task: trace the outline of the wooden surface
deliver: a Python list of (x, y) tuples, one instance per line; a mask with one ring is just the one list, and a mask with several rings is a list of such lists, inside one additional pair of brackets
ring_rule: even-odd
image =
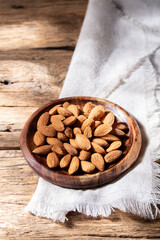
[(20, 132), (29, 115), (39, 107), (51, 100), (56, 99), (60, 92), (69, 64), (74, 49), (86, 8), (87, 0), (60, 0), (56, 1), (46, 0), (8, 0), (6, 1), (0, 0), (0, 163), (0, 239), (4, 240), (9, 239), (78, 239), (150, 239), (160, 239), (160, 218), (153, 222), (141, 219), (130, 214), (126, 214), (116, 210), (107, 220), (100, 217), (96, 219), (76, 213), (69, 213), (68, 216), (69, 221), (63, 224), (59, 223), (54, 223), (50, 220), (35, 217), (24, 212), (24, 208), (30, 199), (36, 188), (38, 178), (26, 163), (19, 148), (19, 140)]

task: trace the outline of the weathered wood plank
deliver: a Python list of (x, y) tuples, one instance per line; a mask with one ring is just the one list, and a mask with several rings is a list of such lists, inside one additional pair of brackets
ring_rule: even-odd
[(63, 224), (59, 223), (54, 223), (50, 220), (33, 216), (24, 212), (24, 208), (30, 199), (36, 187), (38, 177), (30, 168), (26, 163), (20, 151), (18, 150), (8, 150), (4, 151), (0, 151), (0, 210), (0, 239), (54, 239), (99, 239), (103, 238), (116, 239), (122, 238), (129, 239), (149, 239), (160, 238), (160, 234), (159, 230), (160, 226), (160, 218), (153, 222), (151, 222), (144, 220), (140, 220), (139, 218), (129, 214), (125, 214), (119, 211), (116, 211), (107, 219), (100, 217), (96, 219), (91, 217), (87, 217), (81, 214), (73, 213), (68, 214), (69, 221)]
[(1, 0), (0, 3), (0, 50), (13, 49), (21, 48), (22, 49), (26, 48), (30, 48), (62, 46), (74, 46), (76, 42), (86, 9), (87, 4), (87, 0), (76, 1), (70, 0), (28, 0), (10, 0), (5, 1)]

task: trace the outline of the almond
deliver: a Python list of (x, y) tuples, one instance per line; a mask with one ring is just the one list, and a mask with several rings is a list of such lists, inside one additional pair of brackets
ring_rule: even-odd
[(128, 126), (126, 124), (120, 123), (116, 123), (115, 122), (114, 127), (123, 131), (128, 130)]
[(78, 155), (77, 149), (72, 146), (72, 145), (68, 143), (64, 143), (64, 145), (63, 145), (65, 149), (69, 154), (73, 156)]
[(63, 146), (62, 147), (55, 145), (52, 147), (52, 151), (61, 156), (63, 156), (67, 153), (66, 152)]
[(55, 154), (57, 153), (51, 152), (53, 153), (49, 153), (47, 156), (47, 160), (46, 161), (49, 168), (55, 168), (59, 166), (59, 159), (57, 155)]
[(92, 127), (92, 131), (93, 130), (98, 127), (98, 126), (102, 124), (101, 121), (97, 121), (99, 120), (95, 121)]
[(72, 112), (75, 117), (79, 117), (78, 116), (80, 112), (79, 108), (76, 106), (76, 105), (72, 104), (68, 106), (69, 111)]
[(38, 129), (42, 127), (47, 125), (49, 121), (49, 114), (50, 113), (46, 112), (42, 114), (39, 119), (37, 123), (37, 127)]
[(81, 127), (81, 129), (83, 132), (85, 128), (88, 127), (92, 126), (94, 123), (94, 121), (91, 117), (90, 119), (86, 119), (83, 123)]
[(92, 131), (91, 127), (86, 127), (84, 130), (83, 134), (88, 138), (92, 138)]
[(115, 128), (114, 128), (111, 133), (116, 135), (120, 137), (123, 136), (125, 136), (125, 134), (122, 130)]
[(81, 125), (86, 119), (87, 118), (83, 115), (79, 115), (77, 118), (78, 122), (80, 125), (81, 127)]
[(112, 126), (115, 120), (115, 117), (113, 113), (111, 112), (109, 112), (106, 116), (103, 121), (104, 124), (108, 124)]
[(84, 105), (83, 110), (83, 111), (85, 115), (85, 116), (89, 117), (88, 116), (91, 111), (95, 106), (92, 102), (88, 102)]
[(76, 172), (79, 168), (79, 158), (75, 156), (72, 158), (68, 171), (68, 172), (70, 175)]
[(84, 172), (89, 173), (93, 172), (95, 170), (95, 166), (90, 162), (86, 161), (81, 161), (81, 168)]
[(122, 144), (122, 142), (120, 141), (115, 141), (111, 143), (109, 147), (108, 147), (106, 151), (108, 152), (118, 149)]
[(61, 120), (57, 119), (57, 120), (52, 122), (52, 125), (56, 131), (61, 132), (63, 132), (65, 128), (63, 122)]
[(64, 132), (65, 135), (69, 138), (73, 138), (73, 132), (71, 128), (67, 127)]
[(50, 151), (51, 153), (51, 146), (49, 145), (45, 145), (38, 147), (33, 150), (32, 152), (36, 154), (40, 154), (44, 155), (49, 153)]
[(71, 104), (68, 102), (64, 102), (63, 104), (63, 108), (69, 108), (67, 107)]
[(110, 142), (115, 141), (121, 140), (116, 136), (111, 134), (107, 134), (107, 135), (102, 137), (102, 139), (103, 139)]
[(105, 163), (104, 159), (102, 155), (98, 153), (94, 153), (93, 155), (92, 153), (91, 160), (92, 163), (98, 170), (103, 171), (104, 171)]
[(34, 134), (33, 140), (36, 146), (40, 146), (45, 144), (45, 136), (41, 133), (38, 131)]
[(97, 105), (99, 106), (95, 106), (92, 110), (89, 115), (89, 118), (91, 118), (95, 120), (97, 120), (103, 116), (105, 111), (104, 107), (101, 105)]
[(102, 147), (108, 147), (109, 145), (107, 141), (103, 139), (99, 138), (95, 138), (94, 137), (93, 142), (96, 143)]
[(66, 155), (62, 158), (60, 162), (60, 166), (61, 168), (65, 168), (68, 167), (71, 160), (71, 156), (72, 155), (68, 154)]
[(79, 148), (75, 139), (70, 139), (70, 141), (69, 139), (70, 143), (74, 148), (79, 149)]
[(85, 161), (89, 159), (91, 155), (91, 152), (89, 151), (81, 150), (79, 155), (79, 159), (83, 161)]
[(107, 163), (110, 163), (116, 160), (122, 155), (122, 151), (118, 150), (113, 150), (115, 151), (112, 151), (106, 154), (104, 158)]
[(58, 111), (59, 114), (64, 116), (67, 117), (72, 116), (73, 115), (71, 111), (70, 112), (67, 108), (61, 107), (59, 107), (57, 111)]
[(107, 152), (103, 149), (105, 148), (103, 148), (99, 145), (96, 143), (92, 142), (91, 144), (92, 146), (92, 150), (97, 153), (99, 153), (103, 155), (107, 154), (105, 153)]
[(75, 116), (71, 116), (67, 118), (63, 121), (64, 125), (69, 126), (73, 125), (76, 121), (76, 117)]
[(51, 123), (55, 121), (57, 121), (57, 119), (62, 121), (63, 120), (66, 118), (62, 115), (52, 115), (50, 118)]
[(49, 145), (56, 146), (54, 145), (61, 147), (64, 145), (62, 143), (59, 139), (55, 138), (50, 138), (48, 136), (46, 140)]
[(57, 109), (62, 105), (60, 104), (57, 105), (50, 109), (49, 114), (51, 115), (55, 115), (57, 113)]
[(82, 133), (81, 129), (77, 127), (76, 126), (73, 130), (74, 135), (76, 135), (78, 133)]
[(104, 136), (109, 133), (112, 129), (112, 127), (108, 124), (102, 124), (100, 125), (96, 128), (94, 132), (94, 136), (100, 136), (98, 137)]
[(76, 141), (79, 148), (85, 150), (89, 150), (91, 148), (91, 144), (89, 140), (85, 135), (78, 133), (76, 135)]
[(67, 136), (63, 133), (62, 132), (58, 132), (57, 134), (57, 138), (61, 141), (64, 142), (68, 141), (68, 140)]
[(52, 137), (56, 136), (56, 131), (53, 127), (51, 123), (50, 125), (46, 126), (42, 126), (37, 129), (44, 135), (48, 137)]

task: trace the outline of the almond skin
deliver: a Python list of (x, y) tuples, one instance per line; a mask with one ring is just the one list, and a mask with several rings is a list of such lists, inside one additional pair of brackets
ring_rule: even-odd
[(63, 145), (63, 144), (59, 139), (55, 138), (46, 137), (48, 138), (46, 140), (49, 145), (62, 147)]
[(125, 134), (122, 130), (115, 128), (114, 128), (111, 133), (120, 137), (125, 136)]
[(71, 128), (67, 127), (64, 132), (65, 135), (69, 138), (73, 138), (73, 132)]
[(39, 119), (37, 123), (37, 127), (38, 129), (42, 127), (47, 125), (49, 121), (49, 114), (50, 113), (46, 112), (42, 114)]
[(52, 147), (52, 151), (61, 156), (63, 156), (67, 153), (66, 152), (63, 146), (61, 147), (55, 145)]
[(128, 130), (128, 126), (126, 124), (120, 123), (115, 123), (114, 125), (114, 129), (115, 128), (119, 129), (123, 131)]
[(121, 140), (116, 136), (111, 134), (107, 134), (107, 135), (102, 137), (102, 139), (103, 139), (110, 142), (115, 141)]
[(80, 162), (78, 157), (74, 156), (71, 161), (68, 171), (68, 172), (70, 175), (75, 173), (79, 168)]
[(52, 125), (56, 131), (61, 132), (63, 132), (65, 128), (63, 122), (61, 120), (57, 119), (57, 120), (52, 122)]
[(38, 147), (33, 150), (32, 152), (36, 154), (40, 154), (44, 155), (49, 153), (50, 151), (51, 153), (51, 146), (49, 145), (45, 145)]
[(97, 120), (103, 116), (105, 111), (104, 107), (100, 105), (96, 106), (92, 109), (92, 110), (89, 115), (89, 118), (91, 118), (95, 120)]
[(79, 148), (85, 150), (89, 150), (91, 148), (91, 144), (89, 140), (85, 135), (78, 133), (76, 135), (76, 141)]
[(105, 148), (103, 148), (99, 145), (96, 143), (92, 142), (91, 144), (92, 146), (92, 150), (97, 153), (99, 153), (103, 155), (107, 154), (105, 153), (107, 152), (103, 149)]
[(95, 153), (91, 155), (91, 161), (94, 166), (100, 171), (104, 171), (105, 163), (104, 159), (102, 155), (98, 153)]
[(118, 159), (122, 154), (122, 151), (118, 150), (113, 150), (115, 151), (112, 151), (106, 154), (104, 158), (107, 163), (111, 163)]
[(67, 117), (74, 115), (72, 113), (72, 112), (67, 109), (68, 108), (59, 107), (58, 110), (57, 110), (59, 114), (64, 116)]
[(81, 168), (84, 172), (89, 173), (93, 172), (95, 170), (95, 166), (90, 162), (86, 161), (81, 161)]
[(104, 136), (110, 132), (111, 132), (112, 128), (109, 124), (102, 124), (100, 125), (96, 128), (94, 132), (94, 136), (100, 137)]
[(50, 115), (55, 115), (57, 113), (57, 109), (62, 105), (60, 104), (57, 105), (50, 109), (49, 114)]
[(77, 118), (78, 121), (80, 125), (86, 120), (86, 117), (83, 115), (79, 115)]
[(42, 126), (37, 129), (44, 135), (48, 137), (52, 137), (56, 136), (56, 131), (53, 127), (51, 123), (50, 125), (46, 126)]
[(64, 145), (63, 145), (65, 149), (69, 154), (73, 156), (78, 155), (78, 153), (77, 149), (72, 146), (72, 145), (68, 143), (64, 143)]
[(52, 115), (50, 118), (51, 123), (57, 120), (57, 119), (62, 121), (66, 118), (62, 115)]
[(47, 156), (47, 160), (46, 161), (49, 168), (55, 168), (59, 166), (59, 159), (57, 155), (55, 154), (57, 153), (51, 152), (53, 153), (49, 153)]
[(103, 121), (104, 124), (108, 124), (112, 126), (115, 120), (115, 117), (113, 113), (111, 112), (109, 112), (106, 116)]
[(79, 148), (75, 139), (70, 139), (70, 141), (69, 139), (70, 143), (74, 148), (79, 149)]
[(107, 141), (103, 139), (99, 138), (94, 138), (93, 141), (93, 143), (97, 143), (99, 146), (104, 147), (108, 147), (109, 145)]
[(79, 158), (81, 161), (85, 161), (89, 159), (91, 155), (91, 152), (89, 151), (81, 150), (79, 156)]
[(78, 116), (80, 112), (79, 108), (76, 106), (76, 105), (72, 104), (68, 106), (68, 110), (72, 112), (75, 117), (79, 117)]
[(67, 136), (63, 133), (62, 132), (58, 132), (57, 134), (57, 138), (61, 141), (64, 142), (68, 141), (68, 140)]
[(41, 133), (38, 131), (34, 134), (33, 140), (36, 146), (40, 146), (45, 144), (45, 136)]
[(76, 121), (76, 117), (74, 116), (69, 116), (71, 117), (66, 118), (63, 122), (65, 126), (69, 126), (73, 125)]
[(92, 102), (88, 102), (84, 105), (83, 110), (83, 111), (85, 115), (85, 116), (89, 117), (88, 116), (91, 111), (95, 106)]
[(96, 129), (98, 126), (102, 124), (101, 121), (97, 121), (99, 120), (95, 121), (92, 127), (92, 130)]
[(92, 131), (91, 127), (86, 127), (84, 130), (83, 134), (88, 138), (90, 138), (88, 139), (92, 138)]
[(110, 152), (117, 149), (121, 147), (122, 143), (121, 141), (115, 141), (111, 143), (109, 147), (108, 147), (106, 151), (109, 152)]
[(67, 107), (71, 104), (68, 102), (64, 102), (63, 104), (63, 108), (69, 108)]
[(81, 127), (82, 133), (86, 127), (89, 127), (93, 125), (94, 123), (94, 121), (91, 117), (90, 119), (86, 119), (83, 123)]
[(60, 161), (60, 168), (65, 168), (69, 166), (71, 159), (71, 155), (69, 154), (65, 155)]
[(76, 127), (73, 129), (74, 136), (75, 135), (78, 133), (80, 133), (81, 135), (82, 132), (80, 128)]

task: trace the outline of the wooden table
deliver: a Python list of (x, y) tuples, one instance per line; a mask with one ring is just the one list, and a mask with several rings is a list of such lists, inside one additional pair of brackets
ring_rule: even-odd
[(116, 210), (108, 219), (87, 217), (81, 214), (72, 212), (68, 214), (69, 221), (65, 223), (54, 223), (50, 220), (39, 218), (24, 212), (24, 208), (29, 201), (36, 188), (38, 177), (30, 168), (26, 163), (19, 148), (19, 138), (21, 130), (29, 115), (39, 107), (51, 100), (58, 98), (74, 49), (86, 9), (87, 4), (87, 0), (22, 0), (10, 0), (6, 1), (0, 0), (0, 107), (0, 179), (0, 239), (59, 239), (135, 239), (160, 239), (160, 218), (153, 222), (141, 219), (130, 214), (126, 214)]

